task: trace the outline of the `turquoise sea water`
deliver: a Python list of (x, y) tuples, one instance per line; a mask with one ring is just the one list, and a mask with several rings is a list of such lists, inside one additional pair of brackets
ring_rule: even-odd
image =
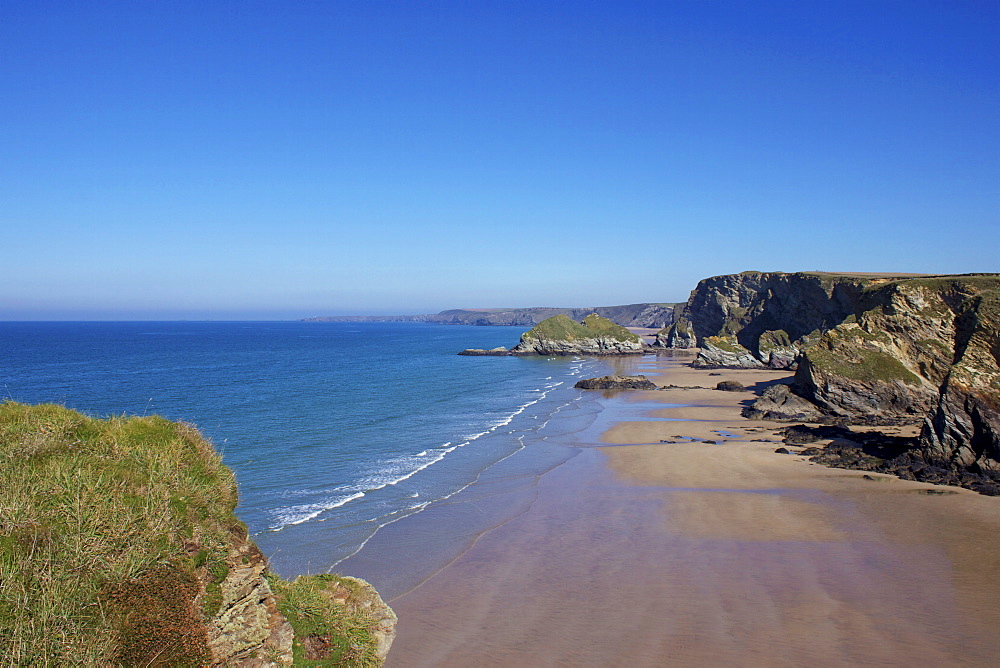
[[(475, 483), (485, 488), (515, 478), (535, 475), (570, 455), (549, 446), (592, 422), (600, 411), (599, 398), (572, 388), (576, 378), (604, 374), (608, 362), (581, 358), (460, 357), (455, 352), (467, 347), (488, 348), (516, 343), (521, 329), (505, 327), (444, 326), (414, 323), (237, 323), (0, 323), (0, 392), (4, 398), (31, 403), (56, 402), (92, 415), (155, 414), (195, 424), (212, 440), (236, 475), (242, 494), (238, 514), (282, 575), (331, 570), (354, 555), (384, 526), (445, 502)], [(513, 508), (492, 507), (482, 520), (488, 525)]]

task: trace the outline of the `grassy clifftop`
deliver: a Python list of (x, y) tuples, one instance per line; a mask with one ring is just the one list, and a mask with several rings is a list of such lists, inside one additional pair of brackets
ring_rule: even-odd
[(585, 317), (582, 323), (577, 323), (565, 315), (560, 314), (542, 321), (523, 335), (529, 339), (569, 342), (600, 337), (606, 337), (620, 341), (639, 342), (640, 338), (625, 328), (611, 321), (596, 314), (591, 314)]
[[(219, 598), (210, 594), (202, 598), (203, 611), (188, 605), (198, 588), (197, 569), (213, 571), (222, 579), (230, 532), (239, 526), (232, 513), (238, 499), (232, 474), (194, 428), (154, 417), (95, 420), (56, 405), (30, 406), (7, 402), (0, 406), (0, 575), (4, 585), (0, 609), (0, 625), (6, 630), (3, 654), (18, 663), (91, 663), (140, 661), (155, 644), (170, 648), (164, 653), (177, 661), (203, 662), (209, 658), (205, 636), (196, 632), (201, 613), (213, 614)], [(169, 623), (149, 628), (161, 614)]]
[[(225, 623), (234, 624), (238, 584), (248, 583), (271, 595), (260, 574), (266, 564), (233, 513), (238, 498), (234, 477), (215, 451), (193, 426), (154, 417), (94, 419), (56, 405), (30, 406), (11, 402), (0, 404), (0, 629), (0, 656), (15, 665), (205, 665), (218, 660), (219, 646), (227, 645)], [(377, 665), (371, 619), (355, 620), (349, 629), (329, 607), (299, 609), (294, 602), (303, 589), (317, 588), (307, 580), (285, 583), (275, 580), (275, 588), (288, 593), (290, 601), (279, 601), (287, 617), (309, 619), (311, 629), (324, 629), (328, 661), (349, 653), (356, 665)], [(249, 633), (242, 627), (237, 631), (260, 645), (226, 651), (267, 650), (267, 628)]]

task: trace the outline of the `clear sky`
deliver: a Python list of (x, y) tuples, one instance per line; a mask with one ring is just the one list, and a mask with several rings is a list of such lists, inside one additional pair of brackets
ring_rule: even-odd
[(955, 273), (1000, 270), (1000, 6), (996, 0), (655, 1), (565, 0), (175, 2), (0, 0), (0, 319), (270, 319), (358, 313), (421, 313), (463, 307), (603, 305), (684, 300), (700, 278), (750, 269)]

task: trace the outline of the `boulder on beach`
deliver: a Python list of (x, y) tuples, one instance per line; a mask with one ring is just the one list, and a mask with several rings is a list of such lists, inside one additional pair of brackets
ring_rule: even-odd
[(809, 421), (818, 422), (823, 421), (825, 417), (818, 407), (806, 399), (798, 395), (787, 384), (776, 384), (766, 389), (759, 398), (755, 400), (753, 404), (743, 409), (742, 413), (743, 417), (754, 420), (795, 421)]
[(653, 390), (657, 389), (656, 385), (650, 381), (643, 375), (628, 376), (620, 375), (613, 375), (596, 378), (582, 379), (576, 383), (575, 387), (581, 389), (596, 389)]
[(744, 392), (747, 388), (740, 382), (732, 380), (725, 380), (718, 382), (715, 388), (716, 390), (732, 392)]

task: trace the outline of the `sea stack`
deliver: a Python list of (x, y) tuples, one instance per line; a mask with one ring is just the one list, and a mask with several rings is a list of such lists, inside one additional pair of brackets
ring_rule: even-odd
[(640, 337), (608, 319), (595, 314), (588, 315), (580, 324), (564, 315), (560, 314), (543, 321), (523, 334), (518, 345), (510, 351), (512, 355), (619, 355), (642, 354), (644, 347)]

